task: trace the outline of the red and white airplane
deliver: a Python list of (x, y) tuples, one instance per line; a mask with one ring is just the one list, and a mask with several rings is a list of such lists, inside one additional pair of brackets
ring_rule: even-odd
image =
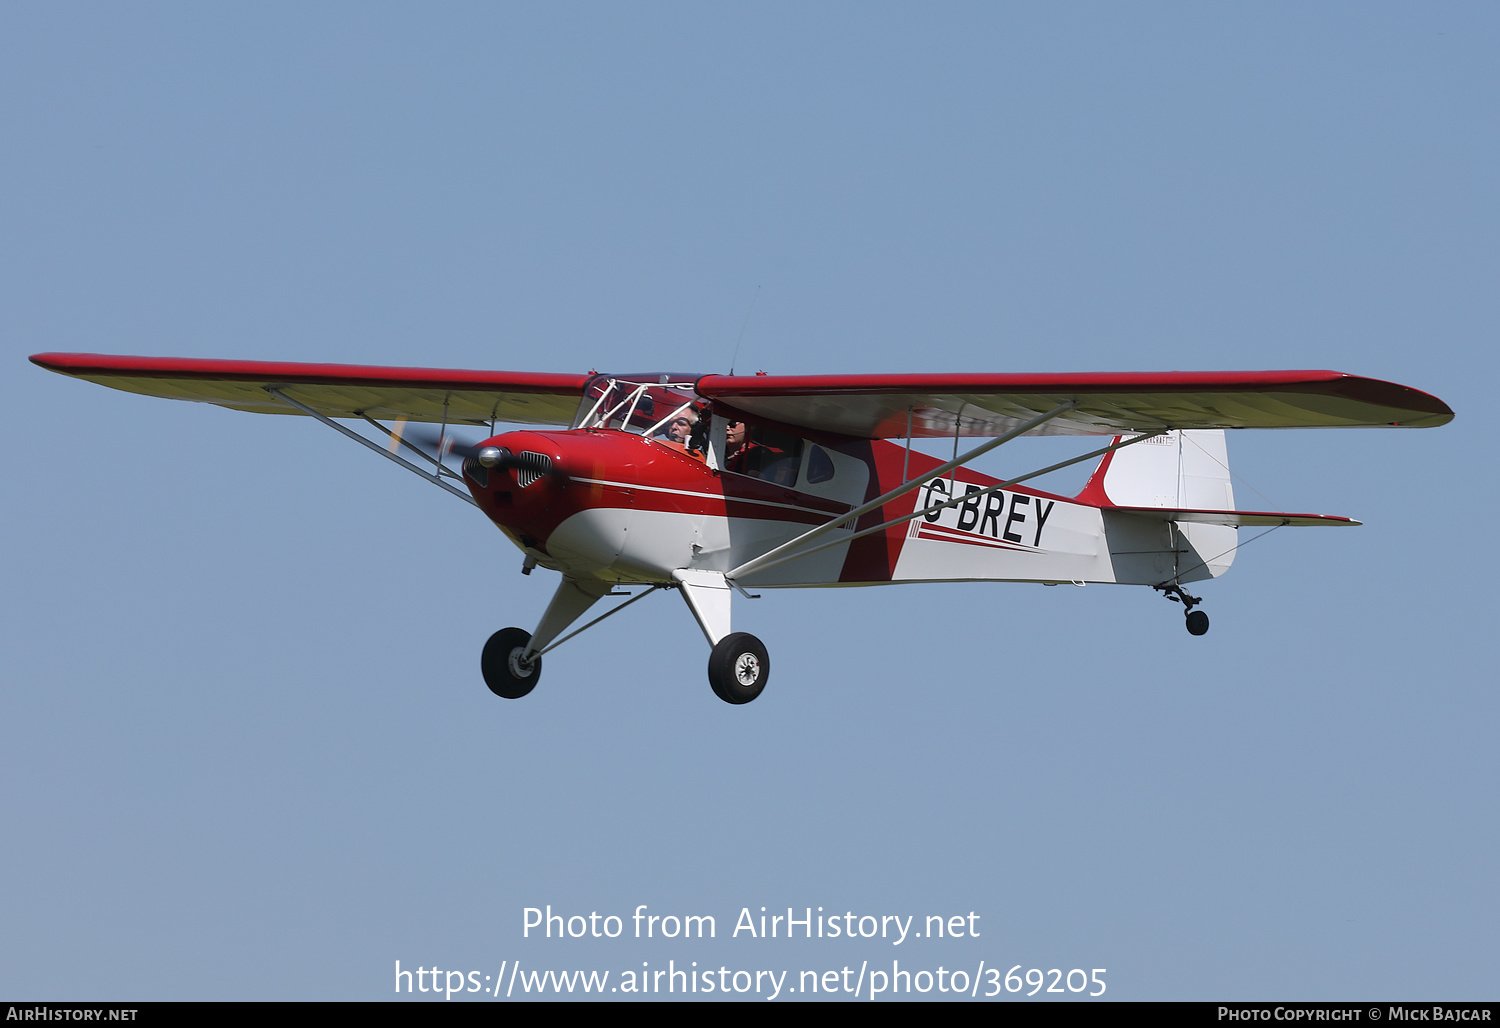
[[(476, 506), (524, 552), (523, 575), (540, 565), (563, 576), (535, 631), (504, 628), (486, 642), (480, 666), (491, 691), (515, 699), (536, 686), (544, 653), (656, 589), (678, 589), (712, 648), (707, 674), (716, 694), (729, 703), (748, 703), (763, 691), (770, 669), (766, 648), (755, 636), (731, 630), (731, 599), (752, 589), (953, 581), (1137, 584), (1151, 587), (1184, 606), (1189, 633), (1203, 635), (1209, 623), (1185, 585), (1223, 575), (1233, 559), (1241, 526), (1357, 525), (1347, 517), (1235, 510), (1224, 436), (1232, 428), (1434, 427), (1452, 420), (1453, 412), (1437, 398), (1400, 385), (1332, 372), (742, 376), (664, 374), (570, 375), (46, 353), (30, 359), (43, 368), (131, 392), (210, 403), (250, 412), (310, 415)], [(964, 467), (983, 453), (1023, 435), (1109, 436), (1108, 446), (1002, 482)], [(1021, 485), (1050, 471), (1097, 457), (1101, 460), (1082, 492), (1069, 498)], [(911, 449), (911, 439), (953, 439), (953, 458), (946, 462)], [(568, 635), (562, 634), (604, 596), (631, 597)], [(475, 446), (456, 444), (449, 428), (486, 425), (489, 436)], [(424, 448), (410, 421), (442, 425)], [(338, 421), (363, 422), (381, 434), (374, 439)], [(497, 423), (541, 426), (494, 434)], [(962, 438), (986, 440), (961, 453)], [(461, 471), (444, 464), (449, 455), (462, 458)]]

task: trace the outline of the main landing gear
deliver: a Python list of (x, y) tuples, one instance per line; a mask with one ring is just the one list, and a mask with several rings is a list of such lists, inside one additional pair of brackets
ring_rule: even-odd
[(521, 629), (512, 627), (495, 632), (486, 643), (481, 655), (481, 669), (486, 684), (495, 695), (508, 699), (516, 699), (526, 696), (535, 686), (540, 677), (541, 655), (534, 655), (528, 660), (522, 658), (532, 635)]
[(766, 648), (758, 638), (748, 633), (733, 633), (723, 638), (713, 647), (708, 664), (708, 675), (711, 686), (718, 697), (728, 703), (737, 705), (750, 702), (759, 696), (768, 680), (770, 667)]
[[(766, 647), (756, 636), (748, 633), (734, 633), (724, 638), (713, 648), (708, 665), (708, 677), (714, 693), (725, 702), (735, 705), (749, 703), (760, 695), (768, 681), (770, 666)], [(493, 634), (484, 646), (481, 658), (481, 669), (486, 685), (497, 696), (508, 699), (518, 699), (530, 693), (540, 678), (542, 660), (538, 654), (525, 661), (523, 655), (532, 635), (519, 628), (507, 628)]]
[(1202, 636), (1209, 630), (1209, 618), (1205, 612), (1191, 609), (1202, 602), (1201, 598), (1195, 597), (1188, 593), (1177, 584), (1171, 583), (1153, 586), (1153, 588), (1162, 592), (1166, 598), (1174, 602), (1181, 602), (1185, 608), (1185, 627), (1192, 636)]
[[(656, 590), (675, 587), (664, 582), (653, 585), (567, 635), (561, 633), (602, 596), (627, 594), (613, 592), (606, 583), (563, 579), (534, 635), (514, 626), (494, 633), (485, 644), (481, 657), (481, 672), (488, 688), (503, 699), (518, 699), (530, 693), (540, 679), (541, 655)], [(708, 667), (709, 682), (716, 696), (728, 703), (739, 706), (758, 698), (769, 679), (770, 663), (765, 645), (752, 634), (729, 632), (729, 588), (723, 584), (723, 575), (680, 571), (675, 584), (712, 646)]]

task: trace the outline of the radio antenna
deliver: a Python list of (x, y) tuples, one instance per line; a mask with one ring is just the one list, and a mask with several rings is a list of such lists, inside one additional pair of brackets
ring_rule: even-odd
[(734, 376), (738, 351), (747, 327), (761, 287), (758, 285), (747, 310), (747, 314), (736, 342), (736, 345), (731, 360), (730, 376)]

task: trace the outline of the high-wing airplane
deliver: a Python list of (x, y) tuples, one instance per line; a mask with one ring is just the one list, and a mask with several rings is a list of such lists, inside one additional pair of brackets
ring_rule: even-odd
[[(1438, 427), (1454, 417), (1444, 402), (1409, 387), (1327, 371), (779, 376), (652, 374), (548, 374), (48, 353), (30, 359), (43, 368), (128, 391), (257, 412), (311, 416), (476, 506), (523, 552), (523, 575), (540, 565), (563, 576), (535, 631), (506, 628), (491, 635), (481, 654), (483, 680), (500, 697), (519, 698), (537, 685), (543, 654), (657, 589), (677, 589), (711, 646), (707, 675), (716, 695), (733, 705), (755, 700), (770, 677), (768, 653), (756, 636), (731, 630), (731, 599), (757, 589), (952, 581), (1137, 584), (1182, 604), (1189, 633), (1203, 635), (1209, 622), (1186, 585), (1222, 575), (1233, 561), (1239, 527), (1358, 525), (1345, 517), (1235, 509), (1223, 430), (1247, 428)], [(980, 454), (1025, 435), (1104, 436), (1110, 442), (1077, 457), (1001, 481), (965, 467)], [(1055, 495), (1021, 483), (1095, 457), (1100, 461), (1078, 496)], [(912, 439), (953, 439), (953, 458), (944, 461), (911, 448)], [(606, 595), (630, 598), (568, 634), (563, 634)], [(449, 434), (455, 426), (486, 426), (487, 438), (465, 445)], [(499, 423), (540, 426), (495, 434)], [(409, 423), (439, 424), (436, 437)]]

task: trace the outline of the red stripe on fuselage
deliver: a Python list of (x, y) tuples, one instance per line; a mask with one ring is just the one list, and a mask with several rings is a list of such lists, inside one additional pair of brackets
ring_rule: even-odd
[(916, 533), (919, 538), (934, 539), (940, 541), (951, 542), (1027, 552), (1037, 552), (1034, 548), (995, 539), (936, 524), (921, 524)]

